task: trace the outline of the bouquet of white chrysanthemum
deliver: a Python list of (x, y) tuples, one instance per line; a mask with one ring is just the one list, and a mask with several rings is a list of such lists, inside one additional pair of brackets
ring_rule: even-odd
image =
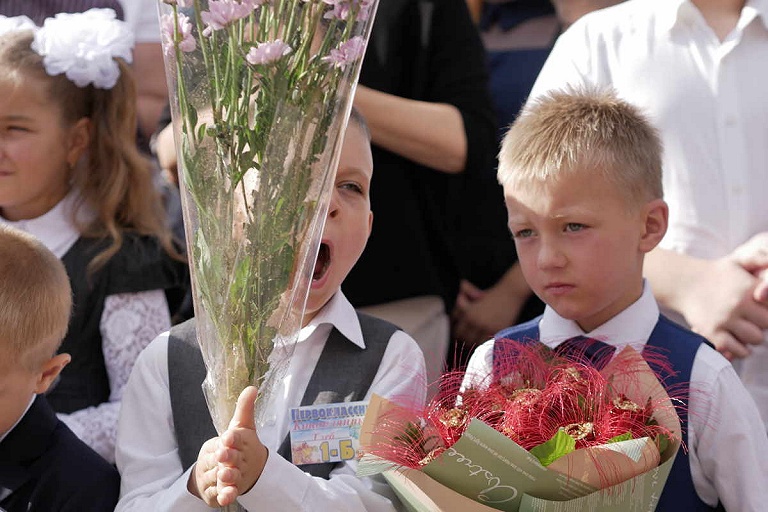
[(298, 333), (319, 244), (352, 97), (378, 0), (160, 0), (161, 26), (177, 148), (198, 335), (208, 373), (204, 386), (215, 427), (221, 431), (231, 418), (238, 394), (246, 385), (261, 385), (260, 404), (268, 392)]

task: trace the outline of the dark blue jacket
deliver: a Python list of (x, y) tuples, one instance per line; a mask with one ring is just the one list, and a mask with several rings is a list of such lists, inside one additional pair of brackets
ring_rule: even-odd
[(76, 437), (56, 416), (44, 397), (39, 395), (23, 418), (0, 444), (0, 509), (10, 512), (25, 512), (29, 511), (50, 512), (68, 511), (75, 512), (102, 512), (113, 511), (118, 500), (120, 483), (118, 471)]

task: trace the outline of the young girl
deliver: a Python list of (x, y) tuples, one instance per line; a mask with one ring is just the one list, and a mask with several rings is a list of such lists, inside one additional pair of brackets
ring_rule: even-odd
[(59, 350), (72, 354), (72, 361), (47, 397), (62, 421), (108, 461), (113, 462), (116, 425), (122, 391), (137, 355), (156, 334), (170, 328), (170, 311), (182, 293), (186, 270), (172, 242), (159, 198), (152, 184), (149, 165), (138, 153), (135, 144), (136, 117), (134, 85), (125, 61), (131, 57), (132, 36), (111, 10), (93, 10), (80, 14), (59, 15), (38, 29), (26, 18), (0, 18), (0, 64), (0, 220), (35, 235), (64, 262), (72, 285), (74, 306), (67, 336)]

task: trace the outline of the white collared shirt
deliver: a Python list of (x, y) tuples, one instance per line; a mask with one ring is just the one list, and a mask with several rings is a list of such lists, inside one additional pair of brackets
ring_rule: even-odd
[[(726, 510), (764, 512), (768, 496), (768, 437), (754, 401), (744, 387), (729, 362), (711, 347), (702, 344), (696, 355), (691, 372), (689, 403), (688, 453), (693, 483), (699, 497), (713, 507), (720, 501)], [(585, 335), (619, 347), (631, 345), (639, 350), (645, 345), (659, 318), (659, 309), (647, 282), (640, 299), (610, 320), (589, 333), (582, 331), (575, 322), (565, 319), (547, 305), (539, 325), (541, 342), (553, 349), (569, 337)], [(493, 340), (489, 340), (474, 351), (468, 365), (465, 385), (487, 382), (493, 368)]]
[(588, 14), (572, 25), (558, 40), (535, 83), (530, 96), (534, 98), (549, 90), (563, 88), (566, 84), (613, 86), (621, 97), (641, 108), (660, 131), (664, 143), (663, 182), (665, 196), (670, 206), (669, 229), (660, 246), (697, 257), (711, 259), (724, 256), (755, 234), (768, 230), (768, 202), (763, 198), (768, 185), (768, 0), (747, 0), (736, 28), (721, 43), (696, 7), (688, 0), (630, 0), (615, 6)]
[(136, 44), (145, 43), (160, 43), (160, 27), (156, 2), (152, 0), (119, 0), (123, 11), (125, 21), (130, 27), (134, 35)]
[(7, 225), (25, 232), (34, 236), (38, 239), (57, 257), (61, 259), (79, 238), (80, 234), (73, 222), (73, 210), (78, 194), (72, 190), (68, 195), (47, 212), (37, 218), (14, 221), (10, 221), (0, 216), (0, 222)]
[[(251, 511), (347, 510), (392, 511), (391, 490), (380, 480), (355, 477), (356, 463), (352, 461), (343, 464), (332, 472), (329, 480), (312, 477), (275, 453), (289, 430), (289, 408), (299, 405), (331, 329), (335, 327), (354, 344), (365, 347), (355, 310), (342, 293), (338, 291), (307, 327), (302, 329), (287, 372), (265, 409), (267, 424), (259, 428), (259, 437), (271, 452), (261, 476), (252, 489), (238, 499), (242, 506)], [(175, 437), (169, 392), (167, 351), (168, 333), (164, 333), (151, 343), (139, 358), (125, 390), (118, 431), (117, 464), (122, 477), (121, 496), (117, 511), (167, 511), (182, 510), (189, 512), (212, 510), (186, 490), (191, 469), (183, 472)], [(397, 331), (390, 340), (366, 399), (373, 393), (394, 399), (403, 398), (420, 405), (424, 403), (426, 377), (423, 355), (413, 339), (402, 331)]]

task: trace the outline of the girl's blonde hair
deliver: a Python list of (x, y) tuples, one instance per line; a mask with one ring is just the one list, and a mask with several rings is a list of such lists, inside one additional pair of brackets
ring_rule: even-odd
[[(166, 223), (165, 214), (160, 196), (153, 183), (150, 163), (139, 151), (135, 143), (136, 125), (136, 91), (130, 68), (121, 59), (117, 59), (121, 75), (112, 89), (99, 89), (92, 86), (78, 87), (64, 75), (49, 76), (44, 69), (41, 56), (30, 48), (34, 34), (30, 31), (17, 31), (0, 36), (0, 79), (21, 88), (25, 79), (31, 78), (43, 81), (46, 85), (48, 99), (59, 106), (62, 117), (62, 126), (69, 127), (84, 117), (91, 120), (90, 144), (85, 156), (72, 169), (71, 183), (80, 193), (79, 201), (76, 205), (73, 219), (82, 235), (87, 237), (110, 238), (113, 242), (89, 263), (89, 272), (98, 271), (120, 248), (123, 241), (123, 231), (156, 237), (167, 252), (177, 258), (181, 258), (173, 243), (172, 234)], [(96, 214), (87, 224), (79, 222), (77, 212), (85, 206)]]

